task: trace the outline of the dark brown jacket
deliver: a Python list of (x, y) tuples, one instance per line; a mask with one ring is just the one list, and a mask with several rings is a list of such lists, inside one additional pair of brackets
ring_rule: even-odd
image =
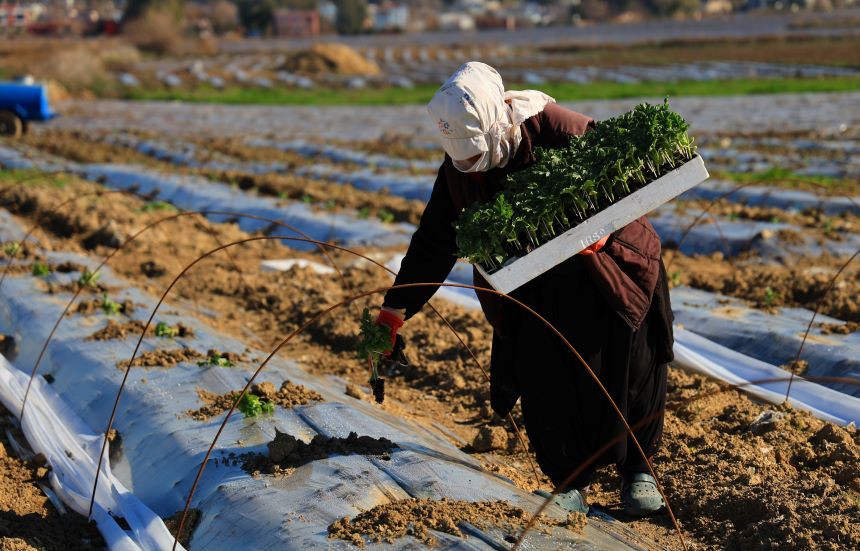
[[(572, 136), (583, 135), (593, 124), (593, 119), (551, 103), (543, 111), (524, 122), (522, 129), (523, 139), (515, 157), (504, 167), (481, 173), (463, 173), (456, 169), (447, 155), (439, 170), (433, 191), (411, 242), (395, 284), (444, 281), (456, 261), (456, 235), (453, 225), (462, 210), (476, 201), (486, 202), (500, 190), (507, 174), (527, 167), (535, 162), (535, 147), (557, 148), (566, 146)], [(661, 269), (659, 238), (646, 218), (642, 217), (614, 233), (603, 249), (583, 259), (595, 283), (611, 306), (634, 331), (638, 329), (650, 308)], [(405, 310), (407, 319), (416, 313), (436, 291), (436, 287), (393, 289), (386, 294), (384, 305)], [(479, 292), (478, 296), (488, 319), (496, 330), (503, 330), (504, 311), (497, 296)], [(666, 293), (660, 308), (668, 333), (663, 352), (671, 360), (671, 312), (668, 307), (668, 289), (662, 290)], [(475, 271), (475, 284), (480, 287), (490, 286)]]

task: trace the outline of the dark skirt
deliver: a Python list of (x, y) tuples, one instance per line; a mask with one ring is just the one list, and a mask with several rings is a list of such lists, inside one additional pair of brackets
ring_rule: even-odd
[[(557, 486), (586, 461), (593, 461), (568, 487), (586, 486), (595, 466), (614, 463), (624, 472), (648, 471), (642, 457), (604, 393), (579, 360), (556, 334), (534, 316), (518, 307), (505, 305), (503, 330), (495, 330), (491, 365), (493, 408), (501, 415), (506, 414), (520, 396), (526, 429), (542, 470)], [(645, 453), (649, 457), (657, 451), (662, 435), (668, 365), (660, 361), (659, 344), (665, 340), (663, 324), (655, 311), (650, 311), (639, 330), (634, 332), (610, 306), (593, 283), (580, 257), (574, 257), (513, 292), (512, 296), (533, 308), (560, 331), (594, 372), (628, 421)], [(665, 281), (660, 281), (655, 292), (665, 292)]]

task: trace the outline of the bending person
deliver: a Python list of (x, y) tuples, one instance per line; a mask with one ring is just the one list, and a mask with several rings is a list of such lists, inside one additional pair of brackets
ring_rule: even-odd
[[(598, 376), (628, 420), (648, 457), (660, 448), (667, 381), (667, 363), (673, 359), (672, 315), (659, 238), (644, 216), (512, 292), (512, 296), (533, 308), (563, 333)], [(615, 463), (621, 476), (622, 499), (627, 513), (639, 517), (659, 511), (664, 505), (646, 464), (628, 436), (616, 413), (583, 367), (561, 340), (531, 314), (492, 294), (478, 292), (482, 308), (494, 330), (491, 363), (491, 404), (497, 415), (506, 416), (520, 398), (526, 429), (542, 471), (559, 486), (574, 470), (614, 438), (618, 441), (559, 495), (557, 502), (571, 511), (587, 512), (586, 491), (595, 466)], [(462, 210), (475, 202), (487, 202), (501, 189), (505, 176), (535, 163), (535, 148), (561, 148), (594, 125), (588, 117), (556, 105), (551, 97), (536, 91), (505, 91), (500, 75), (486, 63), (470, 62), (459, 68), (435, 94), (428, 107), (439, 128), (445, 155), (432, 192), (394, 284), (444, 281), (457, 260), (454, 224)], [(392, 289), (386, 295), (376, 322), (390, 327), (393, 339), (403, 322), (417, 313), (436, 291), (434, 287)], [(476, 286), (490, 287), (476, 271), (474, 278)]]

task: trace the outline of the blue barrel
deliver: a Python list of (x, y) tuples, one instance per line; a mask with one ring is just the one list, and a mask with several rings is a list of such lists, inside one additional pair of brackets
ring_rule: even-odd
[(50, 108), (45, 87), (38, 85), (27, 85), (12, 83), (0, 83), (0, 110), (6, 110), (16, 113), (23, 121), (44, 121), (56, 117), (56, 113)]

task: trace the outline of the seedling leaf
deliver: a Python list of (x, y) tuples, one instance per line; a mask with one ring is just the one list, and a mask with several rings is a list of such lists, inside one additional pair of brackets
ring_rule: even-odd
[(178, 328), (172, 327), (163, 321), (157, 323), (155, 330), (155, 336), (162, 338), (171, 338), (176, 336), (179, 332)]
[(19, 252), (21, 248), (20, 243), (16, 241), (17, 242), (9, 242), (5, 244), (3, 249), (6, 256), (11, 257), (15, 256)]
[(41, 262), (36, 261), (33, 265), (32, 270), (32, 275), (36, 277), (43, 277), (47, 276), (52, 272), (49, 266)]
[(79, 278), (77, 282), (80, 287), (86, 287), (93, 286), (97, 283), (100, 278), (100, 271), (90, 272), (89, 270), (85, 270)]
[(214, 353), (209, 356), (204, 360), (198, 361), (197, 364), (199, 366), (212, 366), (228, 368), (234, 366), (234, 363), (219, 353)]
[(239, 402), (238, 409), (247, 417), (254, 417), (266, 413), (273, 413), (275, 409), (274, 404), (268, 401), (264, 400), (253, 394), (246, 393)]
[(122, 308), (120, 304), (112, 300), (108, 296), (106, 292), (103, 296), (102, 307), (103, 310), (106, 315), (115, 315), (120, 313)]

